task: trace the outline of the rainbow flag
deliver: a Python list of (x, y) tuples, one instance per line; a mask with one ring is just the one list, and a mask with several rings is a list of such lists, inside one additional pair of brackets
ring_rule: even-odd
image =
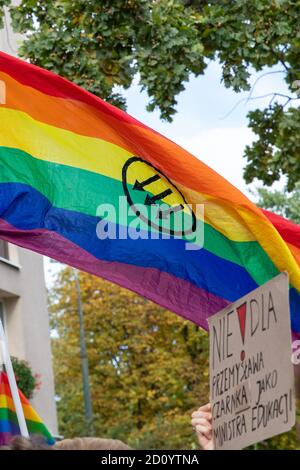
[[(59, 76), (0, 52), (0, 79), (2, 83), (2, 104), (0, 110), (0, 237), (14, 243), (99, 276), (132, 290), (205, 328), (208, 317), (283, 271), (290, 274), (290, 298), (292, 330), (300, 333), (300, 246), (299, 227), (259, 209), (237, 189), (206, 165), (171, 141), (126, 114)], [(178, 230), (178, 214), (187, 220)], [(197, 208), (204, 204), (204, 216)]]
[[(0, 445), (7, 445), (12, 437), (20, 434), (20, 431), (14, 405), (13, 402), (7, 376), (3, 371), (0, 374)], [(19, 391), (19, 394), (23, 409), (28, 429), (29, 434), (39, 435), (43, 436), (49, 445), (54, 444), (54, 440), (40, 418), (21, 391)]]

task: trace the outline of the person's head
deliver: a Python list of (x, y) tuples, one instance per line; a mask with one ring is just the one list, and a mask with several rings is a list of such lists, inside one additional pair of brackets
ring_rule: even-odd
[(99, 438), (85, 437), (87, 438), (81, 438), (65, 439), (56, 443), (55, 448), (59, 450), (130, 450), (132, 449), (120, 440)]
[(16, 436), (11, 439), (9, 443), (5, 446), (0, 447), (0, 450), (54, 450), (53, 446), (49, 446), (43, 437), (38, 435), (34, 435), (29, 438), (27, 438), (20, 436)]

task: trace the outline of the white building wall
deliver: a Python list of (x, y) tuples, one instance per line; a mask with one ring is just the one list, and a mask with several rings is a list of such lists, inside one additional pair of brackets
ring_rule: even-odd
[[(34, 407), (51, 431), (57, 435), (57, 422), (55, 402), (54, 382), (52, 364), (49, 321), (47, 307), (47, 295), (45, 286), (42, 256), (24, 249), (18, 248), (18, 265), (0, 260), (0, 296), (4, 304), (5, 320), (5, 329), (7, 334), (9, 350), (11, 355), (28, 361), (34, 373), (41, 374), (41, 389), (36, 392), (34, 397), (31, 401)], [(10, 250), (16, 250), (16, 246), (10, 245)]]
[[(3, 302), (5, 313), (5, 325), (8, 339), (10, 354), (29, 362), (34, 373), (41, 374), (41, 388), (31, 402), (52, 433), (57, 434), (57, 422), (51, 350), (49, 322), (47, 307), (47, 299), (42, 256), (24, 249), (18, 248), (13, 245), (9, 245), (9, 256), (11, 264), (0, 259), (0, 298)], [(0, 50), (12, 55), (16, 55), (18, 45), (21, 39), (18, 35), (13, 34), (10, 24), (9, 15), (6, 9), (5, 20), (5, 29), (0, 31)], [(17, 4), (18, 0), (11, 2)]]
[[(5, 14), (3, 19), (5, 28), (0, 31), (0, 50), (9, 54), (16, 56), (18, 47), (22, 39), (20, 35), (13, 33), (10, 22), (9, 14), (7, 8), (4, 9)], [(16, 6), (21, 2), (18, 0), (11, 0), (11, 3)]]

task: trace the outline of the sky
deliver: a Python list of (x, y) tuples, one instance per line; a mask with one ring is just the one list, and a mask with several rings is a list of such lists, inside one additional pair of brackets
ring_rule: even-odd
[[(140, 121), (176, 142), (215, 170), (249, 197), (254, 197), (248, 190), (260, 185), (257, 183), (248, 186), (243, 179), (243, 171), (246, 161), (243, 157), (245, 146), (250, 144), (255, 137), (247, 125), (247, 114), (251, 109), (262, 108), (269, 104), (270, 97), (248, 101), (249, 92), (236, 93), (226, 88), (221, 82), (221, 66), (216, 62), (210, 62), (203, 77), (192, 77), (186, 85), (186, 89), (178, 96), (177, 112), (172, 123), (161, 122), (158, 111), (150, 113), (145, 110), (149, 99), (146, 92), (140, 89), (137, 77), (131, 88), (123, 93), (127, 100), (127, 112)], [(252, 73), (251, 83), (254, 88), (251, 97), (258, 97), (275, 91), (279, 93), (289, 93), (284, 82), (284, 73), (272, 73), (280, 70), (280, 66), (270, 69), (266, 69), (259, 73)], [(47, 287), (51, 286), (59, 265), (51, 263), (45, 257), (45, 272)], [(275, 186), (283, 187), (282, 181)]]
[[(254, 136), (247, 126), (247, 114), (249, 110), (268, 105), (270, 98), (255, 100), (245, 102), (250, 92), (236, 93), (226, 88), (221, 82), (221, 66), (215, 62), (211, 62), (208, 67), (204, 76), (191, 78), (184, 91), (178, 97), (177, 113), (172, 123), (162, 122), (159, 118), (159, 112), (149, 113), (145, 110), (148, 100), (146, 92), (141, 92), (137, 83), (124, 93), (127, 99), (128, 113), (176, 142), (210, 166), (242, 191), (249, 195), (247, 186), (243, 179), (243, 169), (245, 162), (243, 155), (245, 146), (253, 141)], [(283, 79), (285, 75), (281, 73), (262, 76), (267, 71), (280, 71), (280, 66), (257, 73), (253, 73), (251, 84), (256, 83), (252, 96), (260, 96), (274, 91), (282, 93), (289, 93)]]

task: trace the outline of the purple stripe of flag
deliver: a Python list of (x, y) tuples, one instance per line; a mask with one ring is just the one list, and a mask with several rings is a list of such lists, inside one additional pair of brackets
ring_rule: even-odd
[(99, 260), (75, 244), (54, 232), (42, 229), (32, 230), (19, 230), (0, 218), (0, 237), (21, 246), (42, 254), (46, 254), (52, 258), (91, 273), (136, 292), (168, 309), (208, 330), (207, 318), (230, 303), (226, 300), (216, 296), (203, 289), (197, 287), (191, 283), (154, 268), (146, 268), (122, 263)]

